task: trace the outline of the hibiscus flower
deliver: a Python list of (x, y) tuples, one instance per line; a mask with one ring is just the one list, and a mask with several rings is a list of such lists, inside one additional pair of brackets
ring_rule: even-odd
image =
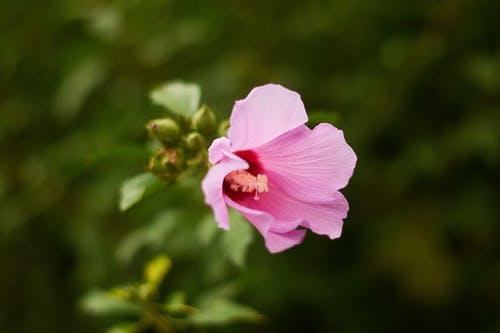
[(209, 149), (209, 161), (212, 165), (202, 182), (205, 201), (212, 209), (219, 227), (226, 230), (230, 228), (227, 206), (237, 209), (264, 237), (266, 248), (273, 253), (279, 252), (301, 243), (308, 229), (315, 233), (334, 239), (340, 237), (343, 223), (349, 209), (348, 202), (339, 190), (346, 186), (353, 172), (356, 162), (356, 155), (344, 138), (342, 131), (327, 123), (322, 123), (310, 130), (305, 124), (308, 118), (299, 94), (276, 84), (268, 84), (253, 89), (245, 99), (236, 102), (232, 111), (228, 136), (215, 139)]

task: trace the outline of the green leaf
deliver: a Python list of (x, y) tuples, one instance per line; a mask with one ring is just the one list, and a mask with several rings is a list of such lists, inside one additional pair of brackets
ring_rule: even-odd
[(149, 282), (145, 282), (138, 285), (137, 290), (137, 295), (141, 301), (146, 302), (153, 301), (153, 299), (157, 296), (158, 286), (155, 284)]
[(206, 246), (210, 244), (218, 233), (216, 232), (220, 229), (217, 226), (217, 222), (215, 221), (212, 212), (204, 216), (198, 223), (197, 227), (196, 232), (197, 237), (201, 245)]
[(181, 116), (190, 117), (196, 112), (199, 106), (201, 95), (201, 90), (198, 85), (191, 83), (187, 83), (180, 81), (174, 81), (172, 82), (168, 82), (156, 88), (151, 92), (150, 96), (154, 104), (160, 105)]
[(145, 172), (128, 179), (123, 182), (120, 191), (120, 198), (119, 207), (122, 212), (128, 209), (142, 199), (146, 191), (160, 184), (160, 180), (153, 175), (149, 172)]
[(93, 89), (103, 82), (106, 77), (108, 66), (100, 59), (89, 57), (80, 62), (67, 74), (62, 83), (56, 96), (54, 109), (58, 116), (64, 120), (73, 120), (77, 115), (86, 99), (88, 98)]
[(88, 313), (95, 315), (104, 316), (116, 314), (124, 315), (139, 314), (140, 312), (140, 307), (123, 299), (116, 297), (108, 293), (101, 290), (93, 290), (84, 295), (80, 302), (81, 308)]
[(164, 310), (171, 314), (182, 315), (190, 314), (194, 313), (199, 310), (191, 306), (185, 304), (186, 302), (186, 297), (184, 292), (178, 291), (170, 294), (167, 298), (164, 304)]
[(240, 214), (234, 210), (230, 209), (229, 214), (231, 225), (231, 229), (223, 233), (221, 242), (223, 250), (234, 264), (240, 267), (244, 267), (246, 254), (249, 246), (254, 238), (254, 232), (248, 221)]
[(137, 290), (137, 287), (134, 285), (126, 285), (124, 286), (114, 287), (107, 292), (107, 296), (124, 300), (130, 300), (134, 297)]
[(237, 321), (261, 321), (264, 317), (255, 310), (245, 305), (239, 304), (231, 300), (223, 298), (213, 298), (211, 299), (207, 299), (198, 307), (199, 311), (195, 313), (188, 318), (193, 324), (200, 325), (222, 325)]
[(126, 323), (120, 323), (113, 326), (106, 330), (106, 333), (135, 333), (140, 332), (142, 328), (140, 324), (138, 323), (124, 322)]
[(152, 260), (148, 262), (144, 270), (145, 280), (150, 283), (157, 285), (161, 282), (170, 269), (172, 264), (170, 259), (167, 256), (161, 255), (156, 257)]
[(199, 302), (200, 304), (205, 302), (205, 300), (223, 298), (231, 298), (238, 294), (239, 287), (237, 282), (230, 282), (229, 283), (225, 283), (212, 288), (209, 290), (204, 292), (199, 298)]
[(185, 304), (186, 300), (186, 296), (184, 292), (180, 291), (177, 291), (170, 294), (165, 301), (165, 305), (174, 305)]
[(122, 263), (126, 263), (142, 248), (147, 247), (155, 249), (162, 245), (165, 240), (172, 232), (174, 230), (180, 219), (179, 211), (172, 210), (162, 212), (156, 216), (152, 223), (148, 224), (141, 228), (129, 234), (119, 245), (116, 251), (116, 258)]

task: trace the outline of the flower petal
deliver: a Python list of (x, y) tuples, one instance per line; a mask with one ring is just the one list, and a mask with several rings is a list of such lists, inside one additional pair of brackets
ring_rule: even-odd
[(229, 223), (227, 207), (223, 197), (223, 182), (226, 175), (233, 171), (241, 169), (248, 169), (248, 163), (234, 154), (224, 152), (224, 156), (217, 165), (212, 166), (205, 177), (202, 182), (202, 189), (204, 193), (206, 203), (211, 206), (215, 216), (215, 218), (218, 223), (219, 228), (229, 230)]
[(293, 230), (286, 233), (279, 233), (269, 232), (265, 237), (265, 243), (267, 248), (271, 253), (275, 253), (283, 251), (298, 244), (302, 243), (303, 240), (306, 234), (306, 230), (300, 229), (302, 230)]
[(302, 201), (309, 202), (329, 202), (338, 190), (346, 186), (353, 172), (357, 158), (351, 147), (346, 143), (342, 131), (329, 124), (323, 123), (310, 130), (304, 125), (286, 133), (272, 141), (253, 150), (257, 155), (264, 168), (265, 175), (288, 194)]
[[(343, 223), (343, 219), (347, 217), (347, 213), (349, 209), (348, 202), (341, 192), (336, 192), (335, 198), (327, 207), (323, 206), (320, 209), (316, 208), (316, 218), (309, 218), (305, 219), (301, 226), (308, 228), (316, 234), (327, 235), (331, 239), (339, 238), (341, 236)], [(319, 218), (323, 213), (331, 214), (331, 218), (325, 223), (325, 219)]]
[(224, 196), (224, 199), (229, 206), (237, 210), (264, 236), (268, 233), (274, 219), (274, 217), (270, 214), (262, 211), (251, 209), (247, 207), (243, 206), (229, 198), (228, 196)]
[(227, 137), (221, 137), (214, 140), (208, 149), (209, 157), (209, 162), (213, 164), (214, 164), (220, 161), (224, 156), (224, 152), (230, 152), (231, 150), (231, 145)]
[(234, 106), (230, 119), (230, 127), (228, 131), (228, 136), (233, 146), (233, 151), (240, 150), (250, 149), (266, 143), (286, 132), (303, 124), (308, 120), (307, 115), (299, 94), (276, 84), (268, 84), (253, 89), (245, 99), (237, 101)]
[[(340, 192), (335, 192), (328, 202), (315, 203), (305, 202), (287, 194), (277, 184), (269, 181), (269, 192), (260, 194), (260, 200), (255, 200), (251, 197), (245, 197), (239, 204), (247, 207), (250, 209), (269, 213), (274, 217), (274, 221), (279, 221), (282, 224), (289, 220), (290, 226), (296, 227), (297, 218), (301, 220), (300, 226), (305, 227), (318, 234), (327, 236), (332, 239), (340, 237), (344, 218), (346, 218), (349, 207), (347, 201)], [(273, 231), (275, 227), (273, 223), (270, 230)]]
[(279, 232), (273, 230), (276, 223), (275, 217), (268, 213), (243, 206), (232, 200), (228, 196), (224, 196), (225, 199), (228, 205), (237, 210), (259, 231), (264, 238), (267, 249), (272, 253), (280, 252), (296, 245), (300, 244), (305, 236), (306, 232), (305, 230), (291, 230), (296, 228), (299, 223), (295, 222), (293, 224), (293, 228), (289, 228), (286, 232)]

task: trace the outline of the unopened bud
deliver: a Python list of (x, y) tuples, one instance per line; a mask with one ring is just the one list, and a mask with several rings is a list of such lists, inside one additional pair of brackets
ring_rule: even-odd
[(193, 125), (196, 130), (203, 134), (208, 134), (212, 133), (215, 129), (216, 125), (216, 118), (214, 113), (206, 105), (202, 105), (200, 109), (196, 112), (192, 119)]
[(160, 148), (151, 158), (149, 162), (149, 167), (150, 171), (158, 177), (163, 179), (170, 180), (175, 180), (180, 173), (184, 170), (184, 158), (183, 154), (180, 150), (176, 149), (172, 149)]
[(221, 136), (226, 136), (230, 125), (229, 120), (225, 119), (220, 123), (218, 130), (218, 135)]
[(173, 145), (179, 140), (181, 133), (180, 129), (178, 125), (174, 120), (168, 118), (159, 119), (153, 120), (146, 126), (151, 135), (164, 145)]
[(186, 143), (186, 147), (191, 151), (197, 151), (204, 147), (205, 143), (203, 136), (196, 132), (192, 132), (187, 136), (185, 141)]
[(207, 158), (208, 160), (207, 152), (202, 150), (199, 150), (196, 154), (186, 161), (187, 166), (190, 167), (196, 167), (208, 165), (208, 163)]
[(179, 173), (183, 171), (184, 167), (184, 155), (182, 151), (177, 149), (178, 150), (167, 150), (163, 159), (163, 163), (166, 169), (171, 172), (174, 173)]

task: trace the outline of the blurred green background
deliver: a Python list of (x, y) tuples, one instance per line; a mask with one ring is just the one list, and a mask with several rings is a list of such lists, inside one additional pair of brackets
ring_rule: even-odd
[[(141, 0), (116, 1), (80, 0), (2, 1), (0, 10), (0, 332), (102, 332), (109, 322), (82, 313), (77, 303), (87, 291), (97, 287), (105, 288), (140, 278), (141, 267), (151, 254), (167, 252), (175, 263), (170, 283), (193, 294), (207, 285), (226, 279), (218, 275), (222, 270), (240, 282), (239, 300), (266, 314), (267, 320), (260, 324), (239, 324), (207, 330), (220, 332), (500, 332), (500, 225), (498, 181), (500, 153), (500, 2), (492, 0), (404, 1), (385, 0), (369, 1), (192, 1)], [(191, 206), (193, 225), (209, 210), (203, 206), (200, 191), (182, 188), (166, 189), (123, 214), (116, 209), (121, 181), (145, 170), (149, 154), (145, 122), (162, 114), (147, 98), (151, 87), (170, 79), (183, 79), (201, 84), (204, 100), (221, 116), (228, 116), (234, 101), (243, 97), (256, 85), (274, 81), (299, 92), (314, 120), (330, 120), (344, 130), (347, 140), (358, 154), (358, 165), (348, 187), (343, 191), (352, 206), (341, 239), (334, 241), (309, 233), (302, 245), (278, 255), (267, 254), (260, 237), (252, 243), (244, 270), (206, 258), (196, 249), (185, 255), (194, 239), (173, 234), (158, 241), (159, 246), (142, 251), (124, 264), (120, 257), (120, 245), (133, 231), (150, 224), (159, 210)], [(209, 267), (202, 282), (198, 269), (200, 261)]]

